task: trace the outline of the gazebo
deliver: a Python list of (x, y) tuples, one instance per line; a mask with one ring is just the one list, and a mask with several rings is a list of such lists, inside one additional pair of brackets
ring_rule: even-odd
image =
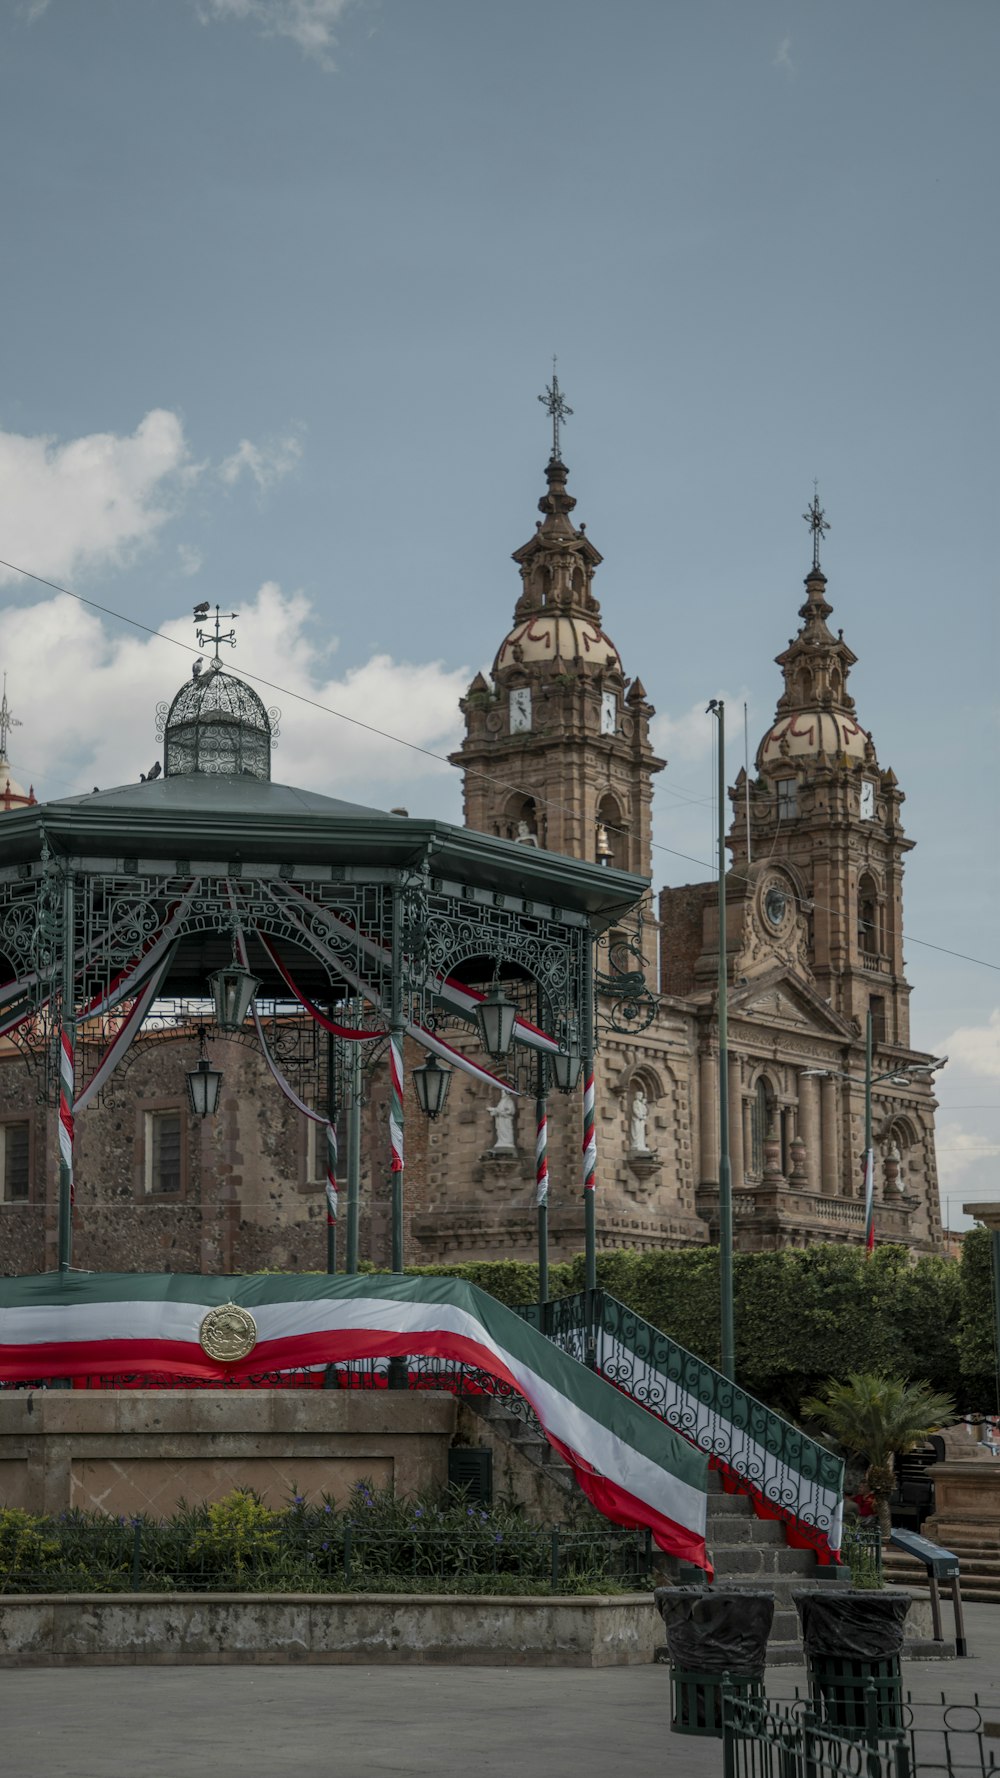
[[(594, 941), (628, 916), (647, 886), (643, 878), (443, 823), (383, 812), (270, 780), (275, 720), (250, 685), (221, 667), (217, 616), (214, 659), (160, 709), (164, 769), (120, 788), (13, 809), (2, 818), (5, 843), (0, 874), (0, 1035), (17, 1045), (59, 1118), (58, 1266), (72, 1266), (73, 1209), (85, 1216), (89, 1182), (74, 1169), (74, 1131), (142, 1030), (203, 1027), (205, 1040), (222, 1031), (261, 1048), (276, 1088), (325, 1128), (332, 1146), (342, 1079), (331, 1061), (320, 1108), (304, 1102), (287, 1059), (297, 1038), (343, 1056), (387, 1051), (392, 1082), (386, 1143), (392, 1166), (392, 1267), (403, 1269), (403, 1039), (422, 1045), (427, 1063), (415, 1071), (418, 1103), (434, 1116), (456, 1067), (498, 1087), (530, 1078), (544, 1124), (544, 1095), (552, 1085), (571, 1092), (582, 1079), (582, 1170), (590, 1267), (593, 1272), (593, 1053), (595, 1038)], [(211, 1114), (219, 1081), (204, 1040), (202, 1060), (188, 1079), (193, 1111)], [(638, 979), (622, 975), (616, 991), (627, 1001)], [(336, 1215), (335, 1154), (330, 1153), (331, 1215)]]

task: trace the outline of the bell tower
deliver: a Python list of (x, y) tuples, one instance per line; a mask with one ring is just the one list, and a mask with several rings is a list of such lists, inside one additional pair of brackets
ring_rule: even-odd
[(871, 734), (860, 726), (846, 681), (857, 658), (839, 630), (835, 635), (827, 624), (832, 612), (819, 559), (821, 540), (828, 528), (817, 494), (804, 516), (812, 532), (813, 554), (798, 633), (776, 659), (785, 679), (774, 722), (759, 746), (748, 794), (742, 770), (733, 794), (734, 819), (729, 839), (734, 871), (744, 876), (750, 862), (783, 863), (799, 888), (800, 906), (808, 917), (808, 962), (818, 987), (836, 1011), (864, 1026), (866, 1011), (872, 1010), (875, 1041), (909, 1047), (909, 986), (904, 977), (902, 891), (903, 859), (914, 843), (905, 837), (899, 816), (904, 796), (891, 769), (880, 768)]
[(471, 828), (650, 876), (652, 777), (666, 764), (652, 753), (648, 725), (654, 712), (640, 680), (627, 680), (616, 647), (604, 631), (592, 579), (603, 558), (572, 515), (577, 501), (567, 490), (568, 472), (560, 456), (560, 426), (570, 412), (553, 370), (552, 382), (542, 397), (553, 423), (553, 441), (535, 534), (512, 555), (520, 570), (521, 586), (512, 627), (499, 646), (489, 679), (478, 673), (460, 704), (467, 729), (461, 746), (450, 758), (463, 771), (465, 824)]

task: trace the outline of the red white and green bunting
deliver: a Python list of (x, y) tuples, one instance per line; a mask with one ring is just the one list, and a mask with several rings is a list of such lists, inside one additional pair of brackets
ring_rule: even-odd
[[(686, 1441), (487, 1294), (461, 1281), (446, 1278), (285, 1276), (207, 1277), (177, 1274), (70, 1274), (0, 1279), (0, 1380), (15, 1381), (126, 1371), (135, 1375), (169, 1372), (199, 1380), (410, 1354), (433, 1356), (482, 1371), (521, 1394), (532, 1407), (553, 1447), (569, 1462), (583, 1491), (607, 1518), (628, 1527), (649, 1528), (659, 1548), (712, 1572), (705, 1543), (708, 1458)], [(235, 1325), (232, 1347), (242, 1354), (227, 1362), (209, 1356)], [(212, 1316), (232, 1304), (243, 1314)]]

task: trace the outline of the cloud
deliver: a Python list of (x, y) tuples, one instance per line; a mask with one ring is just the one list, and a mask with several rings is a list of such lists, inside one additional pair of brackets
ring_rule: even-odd
[(963, 1069), (979, 1077), (1000, 1080), (1000, 1008), (995, 1008), (984, 1025), (959, 1027), (946, 1037), (942, 1045), (942, 1052), (948, 1056), (953, 1070)]
[[(150, 542), (171, 515), (180, 491), (199, 471), (191, 462), (181, 422), (175, 413), (157, 408), (146, 414), (132, 434), (95, 433), (62, 443), (49, 435), (29, 436), (0, 431), (0, 525), (6, 558), (46, 577), (60, 579), (99, 565), (120, 564)], [(0, 567), (0, 585), (21, 578)]]
[(198, 16), (203, 24), (234, 21), (252, 23), (262, 36), (289, 39), (306, 56), (328, 71), (334, 71), (335, 28), (354, 0), (196, 0)]
[[(330, 671), (311, 629), (314, 614), (310, 601), (269, 581), (241, 608), (234, 670), (265, 674), (273, 687), (257, 686), (265, 704), (281, 706), (280, 738), (273, 762), (274, 779), (353, 800), (391, 806), (404, 786), (423, 781), (417, 797), (442, 811), (453, 802), (458, 779), (452, 767), (370, 731), (383, 729), (443, 756), (460, 738), (459, 698), (468, 683), (468, 667), (449, 670), (440, 661), (406, 662), (381, 653), (336, 675)], [(169, 620), (156, 638), (116, 632), (100, 616), (65, 595), (1, 612), (10, 699), (22, 721), (11, 768), (45, 800), (133, 781), (162, 751), (154, 733), (157, 703), (170, 700), (190, 674), (193, 656), (161, 639), (167, 637), (191, 646), (195, 628), (189, 619)], [(370, 726), (357, 727), (287, 695), (292, 691)]]
[(260, 492), (264, 492), (295, 469), (302, 458), (302, 444), (293, 433), (257, 444), (248, 439), (242, 439), (236, 450), (221, 463), (218, 473), (225, 484), (233, 486), (245, 475), (251, 476)]
[[(651, 725), (651, 739), (655, 750), (672, 762), (697, 762), (711, 757), (717, 734), (717, 720), (706, 709), (708, 701), (707, 697), (699, 699), (677, 718), (663, 711), (655, 717)], [(743, 739), (742, 734), (743, 704), (748, 694), (744, 691), (736, 694), (718, 693), (724, 698), (727, 733), (727, 756), (730, 778), (735, 777), (738, 742), (739, 760), (742, 764)]]
[(782, 71), (788, 78), (794, 78), (797, 71), (791, 53), (792, 40), (791, 35), (787, 35), (780, 40), (773, 62), (773, 66)]
[(201, 552), (194, 546), (183, 543), (178, 546), (178, 561), (181, 573), (186, 577), (190, 577), (199, 573), (203, 565), (204, 558)]

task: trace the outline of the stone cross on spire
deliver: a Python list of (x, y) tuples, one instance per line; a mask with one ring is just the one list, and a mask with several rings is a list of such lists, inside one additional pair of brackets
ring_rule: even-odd
[(561, 423), (574, 412), (568, 405), (559, 386), (556, 370), (557, 359), (554, 354), (552, 383), (546, 388), (545, 393), (538, 396), (538, 400), (543, 403), (552, 419), (553, 429), (553, 441), (550, 461), (556, 462), (560, 461), (560, 447), (559, 432)]
[(802, 517), (809, 527), (813, 537), (813, 569), (818, 570), (820, 566), (819, 556), (821, 540), (830, 528), (818, 499), (818, 482), (814, 482), (814, 498)]
[(14, 716), (8, 702), (6, 690), (7, 676), (4, 672), (2, 699), (0, 703), (0, 759), (7, 759), (7, 746), (10, 730), (15, 727), (22, 726), (21, 721)]

